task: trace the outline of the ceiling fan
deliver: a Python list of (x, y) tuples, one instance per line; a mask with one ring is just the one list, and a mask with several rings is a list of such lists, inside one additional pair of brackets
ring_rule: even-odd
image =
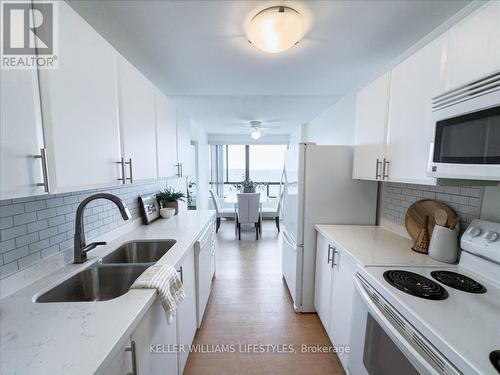
[(281, 127), (277, 125), (267, 125), (262, 123), (262, 121), (254, 120), (252, 120), (245, 124), (238, 125), (244, 127), (250, 130), (251, 132), (250, 134), (253, 139), (258, 139), (260, 138), (262, 134), (262, 130), (269, 129), (278, 129)]

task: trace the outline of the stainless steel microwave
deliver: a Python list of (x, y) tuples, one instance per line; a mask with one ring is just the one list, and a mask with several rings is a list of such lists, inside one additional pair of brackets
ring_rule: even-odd
[(428, 174), (433, 177), (442, 178), (480, 180), (500, 181), (500, 71), (442, 94), (433, 99), (433, 107), (435, 127), (433, 140), (431, 144), (429, 168)]

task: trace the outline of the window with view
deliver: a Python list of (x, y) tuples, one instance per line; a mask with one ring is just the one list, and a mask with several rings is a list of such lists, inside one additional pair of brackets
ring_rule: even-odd
[(259, 184), (258, 191), (270, 197), (277, 197), (279, 194), (279, 189), (284, 163), (284, 155), (288, 145), (212, 145), (210, 149), (211, 185), (211, 189), (217, 192), (218, 196), (226, 196), (238, 193), (235, 186), (243, 180), (250, 179)]

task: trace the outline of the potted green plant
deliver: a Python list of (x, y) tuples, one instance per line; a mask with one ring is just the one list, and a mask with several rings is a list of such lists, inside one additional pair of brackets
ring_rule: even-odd
[(258, 184), (250, 179), (245, 179), (236, 186), (237, 190), (240, 191), (242, 190), (243, 193), (254, 193), (256, 192), (256, 188)]
[(156, 197), (159, 203), (162, 208), (175, 208), (175, 215), (179, 214), (178, 213), (178, 201), (183, 201), (186, 196), (183, 192), (176, 191), (172, 188), (166, 188), (166, 189), (157, 194)]

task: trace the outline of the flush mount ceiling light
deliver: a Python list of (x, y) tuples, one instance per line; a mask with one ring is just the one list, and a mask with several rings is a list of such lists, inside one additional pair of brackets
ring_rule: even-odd
[(247, 37), (249, 42), (257, 48), (263, 51), (271, 53), (277, 53), (282, 52), (290, 48), (299, 42), (305, 34), (305, 25), (304, 20), (300, 13), (290, 7), (282, 6), (274, 6), (265, 9), (256, 14), (249, 23), (247, 29)]
[(261, 132), (259, 128), (254, 128), (252, 132), (251, 133), (251, 137), (256, 140), (260, 138), (261, 136)]

